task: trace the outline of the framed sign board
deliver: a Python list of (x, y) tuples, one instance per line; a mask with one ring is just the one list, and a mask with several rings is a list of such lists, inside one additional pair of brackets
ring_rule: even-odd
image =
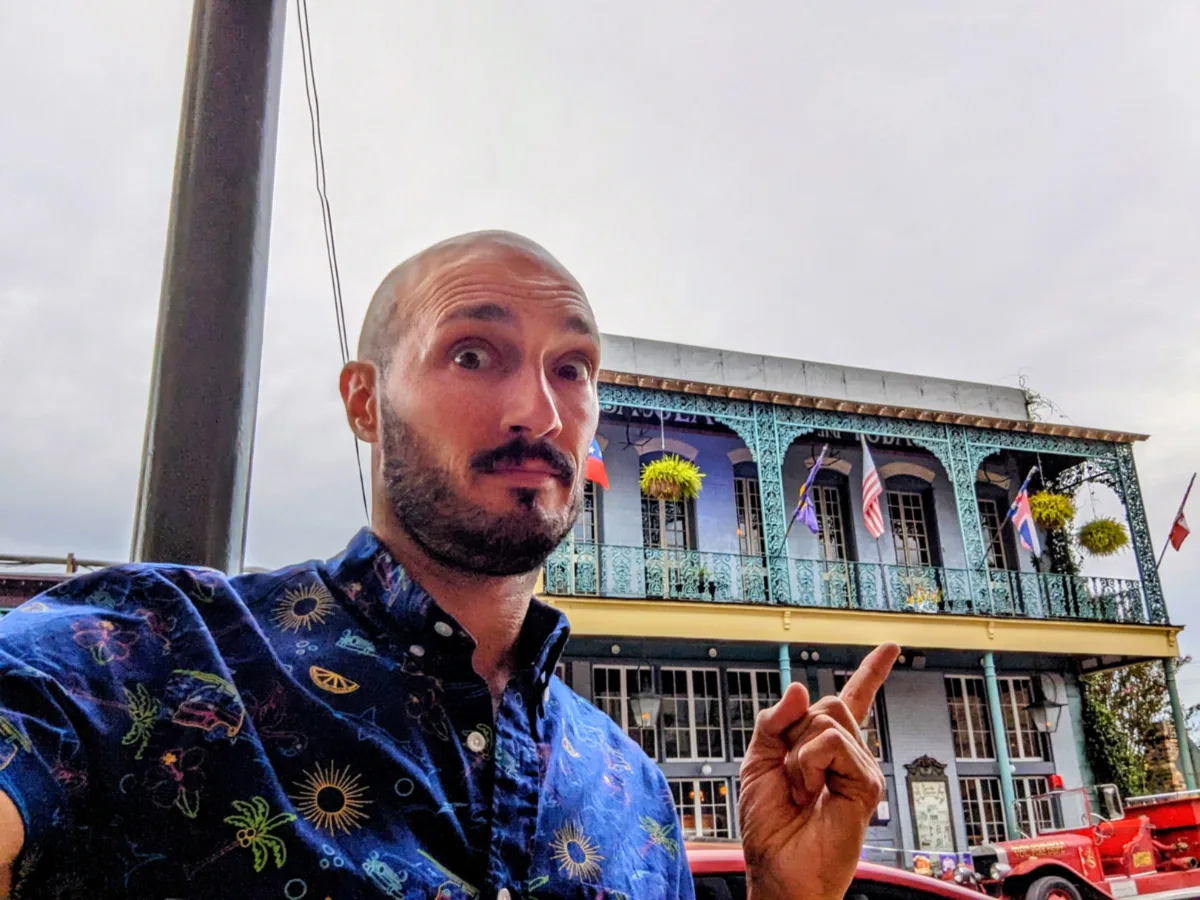
[(945, 773), (945, 765), (928, 756), (924, 756), (905, 766), (908, 773), (907, 782), (913, 825), (915, 849), (931, 852), (957, 852), (957, 845), (950, 801), (949, 780)]

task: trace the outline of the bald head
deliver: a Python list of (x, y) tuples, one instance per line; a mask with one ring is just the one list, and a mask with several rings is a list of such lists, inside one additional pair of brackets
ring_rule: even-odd
[(523, 236), (507, 231), (494, 230), (469, 233), (444, 240), (418, 253), (396, 266), (383, 280), (374, 294), (368, 308), (358, 342), (357, 359), (374, 363), (381, 371), (386, 368), (399, 337), (403, 333), (408, 308), (414, 298), (420, 296), (430, 281), (450, 267), (468, 266), (478, 263), (513, 263), (529, 271), (525, 281), (560, 285), (565, 282), (583, 294), (582, 288), (566, 268), (542, 246)]

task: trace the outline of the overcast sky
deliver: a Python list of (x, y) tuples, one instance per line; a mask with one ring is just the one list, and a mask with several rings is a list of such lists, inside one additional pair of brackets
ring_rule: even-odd
[[(1136, 453), (1154, 539), (1161, 546), (1189, 475), (1199, 465), (1200, 229), (1200, 3), (1155, 1), (778, 3), (475, 0), (432, 3), (311, 0), (311, 19), (346, 310), (354, 332), (377, 280), (402, 257), (449, 234), (485, 227), (515, 228), (548, 245), (581, 279), (607, 332), (1015, 386), (1020, 373), (1078, 423), (1152, 434)], [(0, 553), (128, 557), (191, 7), (185, 0), (45, 0), (0, 5), (0, 202), (0, 487)], [(339, 356), (316, 197), (294, 5), (288, 15), (262, 380), (247, 562), (270, 566), (335, 553), (363, 522), (353, 459), (336, 391)], [(1183, 646), (1200, 656), (1200, 535), (1164, 563), (1163, 578), (1174, 620), (1194, 626)], [(1190, 698), (1200, 702), (1200, 665), (1185, 672)]]

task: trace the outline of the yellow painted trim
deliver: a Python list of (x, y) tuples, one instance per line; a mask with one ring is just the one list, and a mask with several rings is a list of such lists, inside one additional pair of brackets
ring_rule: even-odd
[(805, 607), (786, 607), (664, 601), (542, 596), (544, 601), (561, 610), (569, 619), (574, 636), (610, 636), (854, 646), (873, 646), (890, 640), (909, 648), (1156, 658), (1174, 657), (1178, 652), (1178, 626), (1142, 626), (1073, 621), (1060, 621), (841, 610)]

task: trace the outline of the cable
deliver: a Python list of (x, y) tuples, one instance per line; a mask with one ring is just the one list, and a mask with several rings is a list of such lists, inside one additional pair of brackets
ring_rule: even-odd
[[(320, 201), (327, 259), (330, 275), (340, 354), (343, 366), (349, 362), (350, 354), (331, 208), (328, 196), (319, 100), (313, 59), (307, 0), (300, 0), (296, 5), (306, 97), (308, 107), (317, 195)], [(369, 524), (370, 514), (362, 465), (361, 451), (357, 437), (352, 434), (364, 512)]]

